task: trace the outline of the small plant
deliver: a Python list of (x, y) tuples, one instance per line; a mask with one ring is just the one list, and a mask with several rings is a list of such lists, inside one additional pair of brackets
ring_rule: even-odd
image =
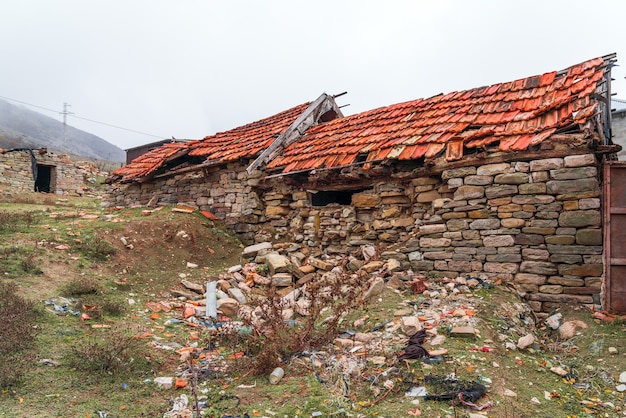
[(20, 266), (24, 272), (39, 275), (44, 273), (39, 267), (36, 262), (36, 258), (33, 254), (29, 254), (24, 257), (20, 263)]
[(0, 281), (0, 316), (2, 323), (0, 327), (0, 379), (0, 387), (7, 387), (17, 384), (31, 363), (28, 353), (33, 347), (37, 331), (35, 327), (36, 314), (33, 303), (24, 299), (16, 294), (16, 286), (11, 283)]
[(75, 247), (80, 251), (88, 258), (97, 261), (106, 261), (110, 256), (115, 254), (117, 250), (114, 246), (107, 241), (98, 237), (91, 237), (80, 243)]
[(0, 211), (0, 233), (7, 232), (13, 232), (22, 230), (24, 226), (29, 227), (35, 222), (35, 216), (33, 212), (20, 212)]
[(103, 312), (113, 316), (120, 316), (126, 312), (127, 305), (124, 301), (118, 300), (104, 299), (106, 300), (101, 301), (100, 305)]
[(140, 368), (144, 365), (142, 361), (136, 361), (146, 358), (146, 354), (141, 341), (133, 336), (124, 333), (120, 331), (115, 330), (105, 334), (92, 335), (86, 338), (83, 338), (72, 346), (68, 358), (69, 364), (79, 370), (91, 372), (112, 373), (136, 368)]
[(307, 309), (307, 315), (301, 317), (297, 322), (284, 320), (283, 316), (284, 302), (273, 286), (268, 287), (265, 297), (258, 302), (256, 312), (262, 312), (260, 316), (251, 315), (243, 318), (244, 322), (253, 329), (252, 334), (242, 337), (245, 341), (243, 345), (248, 351), (252, 364), (248, 365), (252, 374), (259, 375), (267, 374), (274, 368), (282, 364), (295, 355), (304, 351), (321, 347), (332, 341), (338, 333), (339, 325), (346, 314), (365, 305), (361, 296), (363, 291), (360, 277), (346, 273), (307, 284), (306, 295), (310, 302)]
[(96, 294), (101, 290), (101, 286), (98, 280), (92, 277), (82, 276), (70, 281), (63, 285), (60, 292), (66, 296), (80, 296), (87, 295)]

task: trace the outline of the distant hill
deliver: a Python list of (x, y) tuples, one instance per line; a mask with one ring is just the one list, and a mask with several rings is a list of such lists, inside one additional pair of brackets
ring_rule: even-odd
[(30, 147), (35, 148), (47, 148), (51, 151), (81, 156), (93, 159), (121, 162), (125, 161), (125, 152), (118, 147), (97, 136), (67, 125), (67, 141), (64, 145), (63, 136), (63, 123), (57, 120), (26, 108), (14, 105), (6, 101), (0, 99), (0, 147), (5, 149)]

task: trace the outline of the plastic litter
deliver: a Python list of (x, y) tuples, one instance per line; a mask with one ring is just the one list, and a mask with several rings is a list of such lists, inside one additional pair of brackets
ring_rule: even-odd
[(284, 370), (280, 367), (276, 367), (272, 372), (269, 377), (269, 380), (271, 384), (275, 385), (282, 379), (284, 375)]

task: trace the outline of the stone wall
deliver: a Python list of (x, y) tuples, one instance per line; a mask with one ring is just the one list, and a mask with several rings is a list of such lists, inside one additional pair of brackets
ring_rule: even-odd
[(415, 272), (454, 278), (460, 275), (480, 276), (512, 284), (521, 292), (525, 293), (531, 307), (538, 312), (547, 312), (562, 303), (598, 304), (603, 274), (601, 208), (599, 175), (594, 154), (586, 154), (526, 162), (504, 163), (445, 170), (439, 178), (418, 178), (403, 182), (381, 182), (364, 191), (353, 194), (351, 206), (331, 205), (324, 207), (310, 207), (307, 193), (276, 184), (273, 192), (262, 197), (267, 202), (266, 215), (267, 221), (257, 232), (257, 241), (279, 238), (325, 248), (329, 252), (349, 252), (363, 245), (380, 245), (383, 259), (394, 258)]
[[(53, 167), (51, 171), (51, 193), (62, 195), (82, 195), (84, 181), (99, 171), (93, 163), (87, 162), (74, 162), (67, 155), (48, 152), (41, 152), (34, 150), (34, 155), (38, 164)], [(34, 182), (31, 155), (29, 150), (23, 151), (12, 151), (0, 154), (0, 189), (9, 192), (34, 192)]]
[(243, 165), (234, 164), (210, 171), (190, 173), (142, 184), (112, 184), (104, 206), (131, 206), (152, 203), (180, 203), (210, 211), (249, 242), (286, 241), (322, 249), (327, 253), (348, 253), (361, 250), (362, 245), (376, 245), (381, 250), (381, 259), (397, 259), (403, 268), (433, 276), (478, 276), (511, 284), (525, 294), (531, 307), (537, 312), (548, 312), (562, 303), (598, 304), (603, 272), (600, 185), (597, 161), (592, 153), (524, 162), (503, 163), (450, 169), (435, 177), (380, 181), (353, 192), (350, 205), (331, 204), (324, 206), (311, 206), (311, 192), (288, 184), (282, 177), (261, 182), (261, 172), (248, 176)]

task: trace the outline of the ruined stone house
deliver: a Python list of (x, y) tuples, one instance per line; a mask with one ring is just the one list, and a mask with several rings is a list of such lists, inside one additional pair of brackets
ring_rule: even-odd
[(323, 94), (316, 100), (250, 124), (195, 141), (165, 145), (142, 156), (110, 176), (105, 206), (126, 206), (156, 204), (184, 204), (212, 212), (249, 242), (289, 241), (335, 253), (352, 253), (364, 245), (378, 245), (383, 258), (395, 258), (407, 269), (431, 275), (455, 277), (459, 275), (483, 276), (515, 285), (536, 312), (549, 312), (564, 303), (600, 304), (617, 311), (626, 311), (626, 290), (618, 242), (621, 229), (617, 227), (623, 204), (613, 198), (615, 210), (609, 209), (606, 176), (621, 180), (620, 170), (610, 171), (619, 147), (611, 144), (610, 73), (615, 54), (583, 62), (565, 69), (512, 81), (396, 104), (344, 117), (332, 96)]
[(85, 182), (100, 172), (94, 163), (86, 161), (80, 162), (72, 161), (68, 155), (51, 152), (44, 148), (36, 149), (22, 148), (14, 149), (0, 149), (0, 190), (5, 193), (40, 192), (62, 195), (83, 195)]

